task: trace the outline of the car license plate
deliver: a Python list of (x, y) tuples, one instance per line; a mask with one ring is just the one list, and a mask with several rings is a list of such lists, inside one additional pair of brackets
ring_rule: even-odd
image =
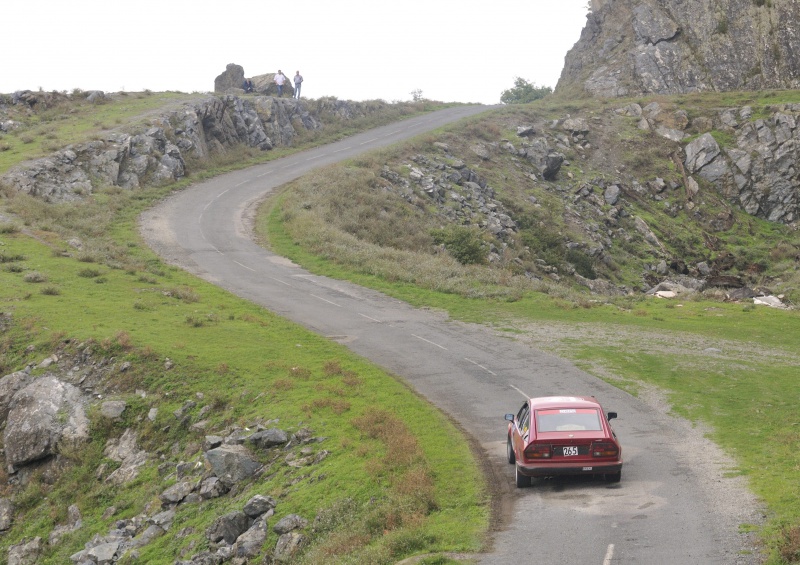
[(563, 449), (563, 456), (577, 456), (578, 454), (578, 447), (576, 446), (564, 446)]

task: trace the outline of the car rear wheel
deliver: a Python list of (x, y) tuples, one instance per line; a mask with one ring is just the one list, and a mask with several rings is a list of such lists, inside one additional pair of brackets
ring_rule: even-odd
[(614, 473), (608, 473), (604, 475), (606, 481), (612, 483), (617, 483), (621, 481), (621, 471)]
[(520, 488), (529, 487), (531, 484), (531, 477), (526, 476), (521, 473), (520, 472), (518, 464), (515, 468), (515, 482), (517, 487)]
[(515, 462), (515, 455), (510, 436), (507, 441), (507, 460), (509, 464), (514, 464)]

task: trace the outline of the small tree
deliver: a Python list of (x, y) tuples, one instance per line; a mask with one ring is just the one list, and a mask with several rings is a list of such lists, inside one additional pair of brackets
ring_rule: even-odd
[(501, 102), (505, 104), (520, 104), (532, 102), (544, 97), (552, 92), (552, 88), (547, 86), (537, 87), (535, 83), (532, 83), (520, 77), (516, 77), (514, 82), (515, 86), (513, 88), (503, 91), (501, 95)]
[(424, 100), (423, 95), (423, 93), (421, 89), (416, 89), (412, 91), (411, 90), (412, 100), (415, 102), (419, 102), (423, 100)]

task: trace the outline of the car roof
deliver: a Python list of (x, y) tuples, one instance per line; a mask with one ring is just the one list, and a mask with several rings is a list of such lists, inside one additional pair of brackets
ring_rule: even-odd
[(532, 409), (536, 410), (543, 409), (568, 408), (591, 408), (602, 409), (599, 403), (594, 397), (588, 396), (550, 396), (546, 397), (536, 397), (530, 399)]

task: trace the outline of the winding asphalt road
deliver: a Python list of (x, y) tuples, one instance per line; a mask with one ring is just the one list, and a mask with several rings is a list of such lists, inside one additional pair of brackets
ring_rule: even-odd
[[(686, 453), (683, 427), (638, 400), (574, 367), (571, 363), (533, 349), (482, 327), (450, 321), (444, 315), (417, 309), (379, 293), (345, 282), (316, 276), (253, 243), (248, 222), (258, 202), (277, 187), (312, 170), (413, 136), (491, 108), (473, 106), (448, 109), (392, 124), (322, 147), (195, 184), (141, 216), (142, 234), (154, 250), (167, 261), (336, 341), (399, 376), (451, 417), (482, 446), (490, 481), (494, 481), (501, 505), (500, 528), (494, 533), (490, 550), (476, 558), (483, 564), (534, 563), (657, 564), (750, 564), (754, 558), (743, 551), (749, 540), (736, 532), (741, 516), (717, 498), (711, 484), (725, 481), (721, 470), (698, 469), (699, 461), (714, 465), (715, 451)], [(505, 463), (505, 412), (516, 412), (526, 397), (552, 394), (594, 395), (621, 416), (613, 424), (623, 444), (625, 460), (622, 482), (614, 485), (586, 480), (535, 481), (533, 488), (517, 489), (513, 486), (513, 467)]]

